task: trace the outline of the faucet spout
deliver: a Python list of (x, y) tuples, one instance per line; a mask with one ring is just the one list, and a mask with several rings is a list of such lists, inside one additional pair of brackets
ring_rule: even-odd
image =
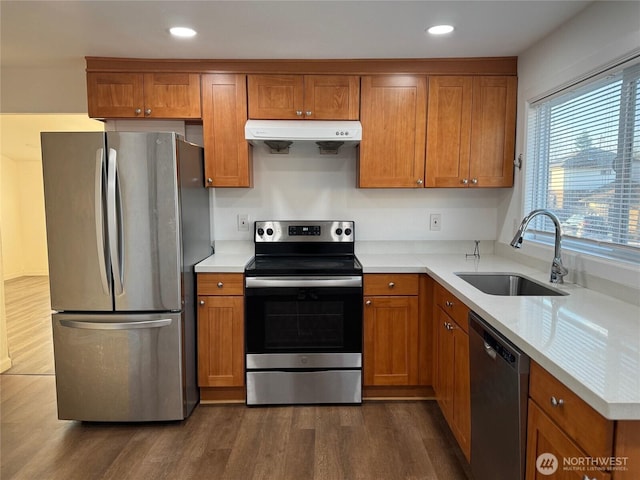
[(555, 214), (548, 210), (544, 209), (538, 209), (532, 211), (524, 217), (515, 235), (510, 244), (514, 248), (520, 248), (523, 241), (524, 234), (531, 220), (538, 215), (545, 215), (551, 219), (555, 228), (555, 235), (554, 256), (551, 267), (550, 282), (555, 283), (564, 283), (563, 277), (568, 274), (568, 270), (563, 265), (561, 255), (561, 226), (559, 220)]

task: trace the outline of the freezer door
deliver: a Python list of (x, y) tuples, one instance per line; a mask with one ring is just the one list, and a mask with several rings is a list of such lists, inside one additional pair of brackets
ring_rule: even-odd
[(106, 220), (104, 206), (106, 174), (105, 155), (105, 137), (103, 132), (88, 132), (82, 133), (56, 132), (41, 134), (49, 271), (52, 308), (56, 310), (76, 310), (109, 311), (113, 309), (110, 266), (106, 238)]
[(91, 421), (140, 421), (181, 420), (189, 414), (185, 411), (182, 372), (182, 327), (180, 314), (166, 314), (134, 315), (102, 315), (56, 314), (52, 315), (58, 413), (60, 419)]
[(172, 133), (107, 132), (107, 213), (116, 311), (181, 311), (181, 249), (178, 204), (176, 136)]

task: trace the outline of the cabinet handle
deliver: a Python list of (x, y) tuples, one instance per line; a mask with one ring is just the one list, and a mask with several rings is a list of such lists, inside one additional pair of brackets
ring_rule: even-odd
[(142, 113), (142, 110), (140, 108), (136, 108), (138, 109), (135, 109), (135, 114), (138, 115)]
[(393, 282), (389, 282), (388, 286), (389, 288), (393, 288), (395, 287), (395, 283)]
[(205, 305), (205, 301), (204, 300), (200, 300), (199, 303), (202, 307), (203, 306)]
[(218, 288), (223, 288), (224, 285), (223, 282), (218, 282), (217, 285)]
[(309, 117), (312, 116), (312, 111), (306, 111), (305, 114), (305, 116)]
[(562, 406), (564, 405), (564, 401), (562, 398), (558, 398), (558, 399), (554, 396), (552, 396), (550, 400), (550, 402), (553, 407), (557, 407)]
[(466, 185), (469, 182), (467, 178), (463, 178), (461, 181), (461, 183)]
[(476, 184), (478, 183), (478, 179), (477, 178), (473, 178), (471, 181), (472, 184)]
[(449, 307), (449, 308), (453, 307), (454, 303), (450, 301), (446, 300), (448, 301), (445, 301), (445, 306)]
[(369, 304), (370, 306), (372, 302), (370, 301), (372, 300), (368, 300), (364, 303), (368, 306)]
[(418, 184), (416, 185), (421, 185), (423, 184), (423, 180), (421, 179), (417, 179), (416, 183)]
[(207, 183), (212, 184), (213, 182), (212, 178), (210, 177), (207, 178)]
[(297, 116), (302, 116), (303, 112), (301, 110), (297, 110), (296, 113)]
[(145, 109), (145, 115), (150, 115), (152, 111), (149, 107), (148, 109)]

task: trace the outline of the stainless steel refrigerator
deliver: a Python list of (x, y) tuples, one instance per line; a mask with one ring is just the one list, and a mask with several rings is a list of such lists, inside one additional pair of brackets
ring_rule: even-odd
[(52, 132), (41, 134), (51, 299), (58, 414), (58, 418), (88, 421), (144, 421), (179, 420), (188, 417), (200, 398), (196, 381), (196, 349), (195, 264), (211, 254), (209, 197), (204, 185), (203, 148), (184, 141), (174, 133), (91, 132)]

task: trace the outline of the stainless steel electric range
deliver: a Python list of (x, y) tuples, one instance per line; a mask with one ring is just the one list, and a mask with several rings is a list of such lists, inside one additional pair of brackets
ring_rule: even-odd
[(255, 259), (246, 266), (245, 317), (247, 405), (285, 404), (362, 403), (362, 356), (363, 312), (362, 267), (354, 253), (355, 230), (353, 221), (256, 221), (254, 227)]

